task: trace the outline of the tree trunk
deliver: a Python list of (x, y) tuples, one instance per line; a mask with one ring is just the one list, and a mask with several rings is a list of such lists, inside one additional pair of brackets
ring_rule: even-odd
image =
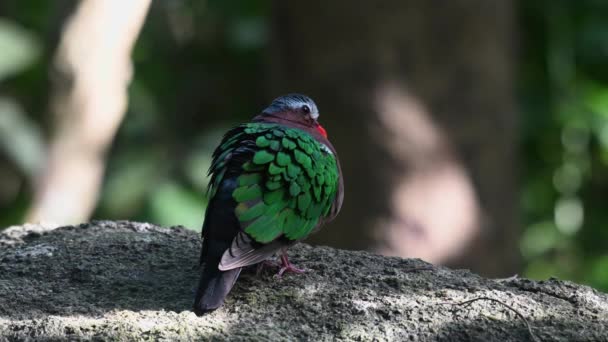
[(105, 153), (123, 119), (127, 106), (127, 87), (132, 77), (131, 52), (145, 19), (151, 0), (122, 1), (118, 0), (83, 0), (65, 27), (55, 59), (54, 96), (51, 105), (54, 116), (53, 136), (49, 145), (46, 164), (36, 183), (34, 200), (27, 216), (27, 221), (44, 221), (64, 224), (81, 222), (88, 219), (95, 207), (105, 167)]
[(330, 138), (337, 148), (343, 165), (346, 188), (344, 210), (335, 223), (320, 232), (313, 240), (342, 248), (369, 249), (389, 255), (419, 257), (432, 262), (470, 268), (486, 275), (512, 274), (519, 269), (517, 242), (519, 234), (516, 200), (515, 115), (513, 105), (513, 3), (509, 1), (458, 0), (454, 1), (425, 0), (364, 2), (338, 1), (274, 2), (274, 38), (272, 54), (273, 93), (298, 92), (308, 93), (316, 100), (321, 112), (321, 122), (327, 126)]

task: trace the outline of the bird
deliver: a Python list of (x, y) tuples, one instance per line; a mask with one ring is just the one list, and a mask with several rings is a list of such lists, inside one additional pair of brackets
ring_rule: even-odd
[(290, 263), (287, 254), (287, 249), (319, 229), (337, 216), (342, 206), (344, 194), (344, 185), (341, 168), (336, 150), (328, 139), (327, 131), (319, 123), (319, 111), (314, 101), (308, 96), (294, 93), (278, 97), (249, 122), (236, 126), (227, 132), (214, 152), (208, 174), (210, 178), (208, 190), (209, 199), (202, 228), (201, 275), (193, 307), (195, 314), (200, 316), (221, 307), (244, 267), (264, 263), (279, 252), (281, 264), (278, 273), (279, 278), (286, 272), (300, 273), (304, 271)]

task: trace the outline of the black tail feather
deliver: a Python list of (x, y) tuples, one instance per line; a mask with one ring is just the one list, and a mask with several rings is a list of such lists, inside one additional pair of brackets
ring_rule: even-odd
[[(234, 238), (240, 230), (240, 225), (234, 213), (236, 203), (232, 194), (237, 185), (236, 175), (231, 175), (227, 172), (216, 193), (209, 202), (205, 216), (202, 232), (203, 241), (201, 254), (202, 272), (194, 303), (194, 312), (199, 316), (219, 308), (232, 288), (240, 273), (241, 268), (221, 271), (217, 268), (225, 251), (229, 249)], [(240, 170), (239, 166), (232, 171)]]
[(234, 285), (242, 269), (238, 268), (225, 271), (220, 271), (218, 268), (218, 263), (207, 263), (204, 264), (194, 304), (194, 311), (196, 315), (200, 316), (206, 313), (214, 310), (220, 307), (224, 302), (224, 300)]

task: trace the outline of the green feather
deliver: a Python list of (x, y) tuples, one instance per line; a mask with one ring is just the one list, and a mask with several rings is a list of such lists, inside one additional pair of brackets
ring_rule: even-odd
[(323, 185), (325, 181), (325, 178), (323, 174), (319, 173), (316, 176), (316, 180), (319, 185)]
[(232, 195), (236, 202), (235, 214), (244, 230), (257, 242), (267, 243), (282, 235), (291, 240), (298, 240), (307, 236), (316, 226), (322, 216), (328, 215), (336, 194), (338, 182), (338, 174), (336, 162), (333, 156), (325, 151), (323, 146), (304, 131), (276, 124), (262, 123), (248, 123), (240, 126), (228, 134), (215, 153), (210, 170), (212, 174), (211, 195), (215, 195), (214, 190), (218, 188), (223, 180), (223, 176), (231, 162), (231, 156), (241, 153), (238, 149), (247, 141), (255, 141), (251, 159), (242, 165), (243, 173), (237, 179), (238, 185)]
[(277, 140), (274, 140), (270, 142), (270, 149), (274, 151), (279, 151), (281, 147), (281, 143)]
[(316, 174), (316, 172), (314, 168), (310, 167), (305, 169), (308, 176), (312, 179)]
[(277, 166), (275, 163), (270, 163), (268, 170), (269, 174), (272, 175), (277, 175), (283, 172), (285, 172), (285, 169), (286, 168)]
[(322, 155), (320, 152), (315, 150), (315, 152), (314, 150), (311, 156), (314, 162), (319, 161)]
[(251, 125), (247, 125), (245, 129), (244, 130), (245, 133), (250, 134), (254, 134), (262, 132), (264, 128), (260, 125), (257, 125), (253, 124)]
[(283, 189), (278, 189), (278, 190), (267, 192), (264, 195), (264, 202), (268, 204), (272, 204), (284, 199), (285, 194), (285, 190)]
[(321, 193), (322, 191), (321, 186), (314, 186), (312, 187), (314, 196), (317, 202), (321, 200)]
[(242, 168), (246, 171), (259, 171), (263, 170), (263, 166), (254, 164), (250, 162), (247, 162), (243, 164)]
[(263, 215), (251, 223), (245, 230), (249, 234), (257, 241), (261, 243), (266, 243), (270, 242), (278, 237), (282, 232), (282, 227), (274, 222), (277, 216), (273, 215)]
[(309, 192), (312, 186), (311, 182), (306, 182), (301, 185), (301, 187), (303, 192)]
[(266, 204), (264, 202), (260, 202), (251, 207), (252, 208), (247, 207), (245, 203), (240, 203), (235, 209), (235, 213), (238, 219), (242, 222), (249, 221), (262, 215), (266, 212), (267, 208)]
[(286, 137), (283, 137), (282, 142), (282, 146), (287, 149), (292, 150), (296, 148), (296, 144), (291, 140)]
[(296, 182), (301, 186), (303, 186), (309, 182), (309, 181), (305, 176), (304, 174), (301, 174), (297, 177)]
[(305, 222), (293, 209), (288, 208), (283, 211), (283, 215), (284, 219), (283, 224), (283, 231), (287, 238), (291, 238)]
[(301, 171), (301, 169), (298, 165), (291, 163), (293, 164), (288, 164), (287, 169), (287, 174), (290, 179), (294, 179), (298, 176)]
[(244, 186), (236, 188), (233, 192), (233, 197), (237, 203), (239, 203), (259, 198), (262, 196), (262, 190), (258, 184), (255, 184), (250, 186)]
[(256, 184), (260, 183), (262, 179), (262, 175), (258, 173), (247, 173), (249, 174), (244, 174), (238, 177), (238, 185), (240, 186), (244, 186)]
[(274, 159), (274, 155), (270, 153), (266, 150), (260, 150), (254, 154), (253, 161), (256, 164), (265, 164), (270, 162)]
[(287, 154), (283, 152), (278, 152), (276, 156), (276, 163), (280, 166), (286, 166), (291, 163), (291, 157)]
[(311, 203), (312, 199), (312, 198), (310, 194), (311, 193), (305, 192), (304, 193), (298, 196), (297, 205), (298, 209), (302, 212), (305, 212)]
[(294, 150), (294, 154), (296, 161), (302, 165), (305, 169), (310, 169), (312, 165), (311, 164), (311, 158), (303, 152), (299, 150), (295, 149), (297, 150)]
[(215, 189), (217, 189), (222, 180), (225, 173), (226, 169), (220, 169), (214, 174), (215, 178), (215, 179), (210, 190), (212, 190), (212, 197), (215, 193)]
[(297, 138), (302, 135), (299, 130), (291, 129), (289, 129), (285, 131), (286, 135), (291, 138)]
[(264, 136), (259, 136), (256, 140), (256, 145), (261, 148), (264, 148), (269, 146), (270, 145), (270, 141)]
[(285, 232), (286, 237), (293, 240), (297, 240), (302, 238), (306, 236), (312, 229), (316, 224), (317, 221), (311, 220), (300, 219), (297, 225), (296, 225), (291, 229), (287, 232)]
[(311, 142), (303, 139), (298, 139), (297, 141), (300, 148), (306, 152), (306, 154), (311, 155), (312, 153), (312, 149)]
[(280, 182), (271, 181), (267, 181), (265, 184), (267, 189), (272, 191), (275, 190), (279, 189), (282, 185)]
[(294, 181), (293, 180), (290, 184), (289, 191), (290, 195), (293, 197), (297, 196), (300, 192), (301, 191), (301, 187)]
[(267, 209), (265, 213), (267, 215), (278, 215), (280, 211), (281, 211), (286, 207), (286, 203), (281, 201), (277, 201), (271, 205), (267, 206)]
[(311, 219), (320, 217), (321, 213), (323, 210), (323, 205), (316, 203), (316, 204), (309, 206), (308, 209), (306, 213), (306, 217)]

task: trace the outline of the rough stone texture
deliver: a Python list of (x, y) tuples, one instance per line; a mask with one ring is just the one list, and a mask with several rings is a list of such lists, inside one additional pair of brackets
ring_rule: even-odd
[[(422, 261), (383, 257), (364, 252), (353, 252), (301, 244), (291, 249), (292, 262), (309, 270), (303, 275), (288, 275), (279, 280), (268, 271), (258, 276), (252, 272), (241, 277), (223, 308), (204, 317), (196, 317), (190, 310), (198, 274), (199, 237), (196, 233), (177, 227), (167, 229), (144, 223), (99, 221), (88, 224), (58, 228), (50, 231), (37, 230), (35, 226), (17, 227), (0, 234), (0, 340), (189, 340), (193, 339), (216, 340), (410, 341), (608, 341), (608, 296), (587, 287), (554, 279), (538, 282), (525, 279), (488, 280), (466, 271), (435, 267)], [(489, 300), (480, 300), (467, 305), (452, 305), (479, 297), (496, 299), (517, 310), (521, 317), (501, 303)], [(530, 324), (533, 336), (527, 329), (526, 321)]]

